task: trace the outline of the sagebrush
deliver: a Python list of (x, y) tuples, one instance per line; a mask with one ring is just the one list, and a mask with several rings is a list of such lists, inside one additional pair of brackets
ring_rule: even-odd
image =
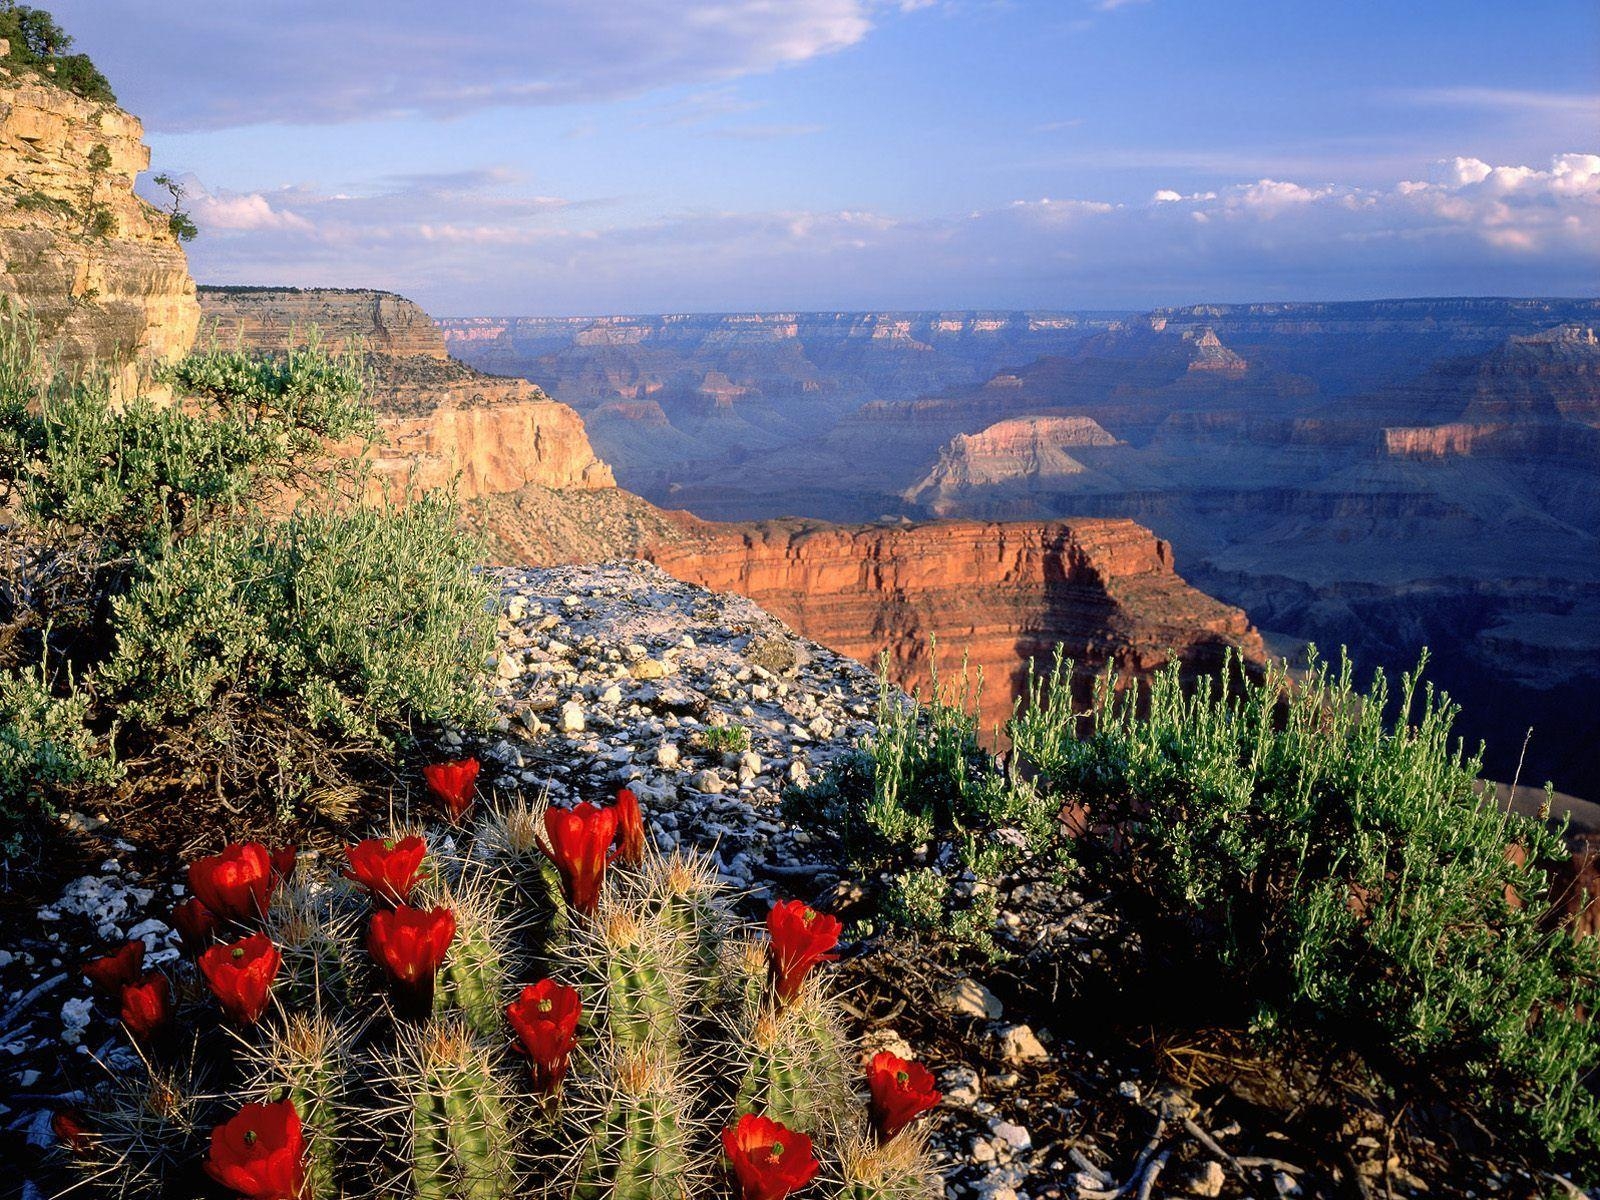
[(1183, 975), (1186, 994), (1233, 998), (1236, 1013), (1264, 1032), (1281, 1022), (1317, 1029), (1359, 1049), (1375, 1062), (1433, 1082), (1549, 1151), (1594, 1159), (1600, 1138), (1600, 939), (1575, 939), (1548, 908), (1546, 868), (1569, 857), (1558, 830), (1509, 812), (1450, 733), (1456, 709), (1410, 672), (1393, 691), (1380, 671), (1363, 691), (1347, 658), (1337, 669), (1318, 661), (1293, 685), (1278, 667), (1254, 683), (1233, 672), (1186, 690), (1174, 668), (1159, 675), (1142, 697), (1103, 678), (1088, 718), (1073, 709), (1059, 662), (1054, 680), (1042, 680), (1010, 729), (1016, 754), (1061, 803), (1081, 806), (1088, 832), (1081, 842), (1091, 879), (1110, 890), (1137, 924), (1147, 952)]
[(1001, 765), (979, 743), (975, 694), (963, 674), (960, 688), (943, 692), (936, 677), (931, 702), (907, 697), (887, 680), (886, 665), (881, 675), (874, 734), (866, 747), (840, 757), (817, 783), (785, 793), (783, 804), (786, 817), (832, 840), (855, 872), (877, 884), (877, 915), (890, 926), (940, 932), (991, 956), (1000, 953), (992, 933), (998, 910), (996, 883), (1018, 874), (1058, 876), (1070, 861), (1070, 842), (1059, 835), (1055, 801)]
[(26, 814), (44, 812), (62, 796), (110, 781), (119, 762), (140, 762), (139, 787), (269, 796), (281, 813), (365, 757), (386, 758), (424, 726), (478, 724), (489, 717), (481, 669), (494, 637), (491, 592), (476, 570), (479, 546), (462, 533), (449, 495), (428, 496), (405, 508), (368, 504), (364, 454), (377, 429), (360, 358), (327, 353), (315, 342), (272, 357), (208, 349), (159, 372), (171, 401), (140, 396), (118, 405), (104, 379), (92, 373), (72, 378), (50, 372), (27, 321), (0, 312), (0, 499), (5, 560), (0, 572), (0, 701), (10, 729), (0, 749), (0, 834), (14, 853)]

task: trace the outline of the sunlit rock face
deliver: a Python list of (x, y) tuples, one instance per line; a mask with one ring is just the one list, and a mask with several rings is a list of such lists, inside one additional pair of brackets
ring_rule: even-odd
[(0, 70), (0, 296), (33, 317), (52, 362), (71, 373), (92, 364), (111, 373), (118, 394), (129, 396), (156, 363), (186, 354), (198, 328), (199, 311), (184, 252), (169, 230), (166, 216), (133, 194), (134, 178), (150, 164), (140, 121), (113, 106), (85, 100), (30, 76), (15, 79)]
[(676, 541), (642, 547), (642, 553), (679, 578), (715, 590), (744, 594), (817, 641), (871, 664), (886, 653), (894, 681), (929, 693), (936, 675), (945, 682), (960, 681), (964, 664), (973, 680), (983, 674), (982, 712), (986, 728), (1006, 719), (1033, 663), (1047, 668), (1057, 647), (1075, 663), (1079, 688), (1110, 663), (1128, 683), (1174, 662), (1189, 675), (1215, 672), (1231, 647), (1255, 663), (1265, 655), (1260, 638), (1241, 610), (1221, 604), (1186, 584), (1173, 569), (1171, 547), (1131, 520), (1085, 520), (1058, 522), (937, 522), (889, 526), (839, 526), (803, 521), (763, 522), (746, 526), (705, 524)]
[(391, 492), (404, 488), (424, 490), (455, 482), (462, 500), (512, 492), (529, 485), (556, 488), (601, 488), (615, 485), (609, 467), (596, 456), (579, 415), (525, 380), (486, 375), (451, 358), (436, 324), (418, 305), (402, 297), (369, 289), (200, 288), (208, 343), (279, 352), (315, 334), (328, 349), (365, 351), (384, 439), (373, 459), (378, 487)]
[(909, 503), (923, 505), (938, 516), (952, 513), (962, 498), (978, 488), (1022, 502), (1028, 494), (1049, 488), (1057, 481), (1087, 469), (1071, 452), (1078, 447), (1115, 445), (1117, 440), (1091, 419), (1075, 417), (1030, 417), (997, 422), (974, 434), (957, 434), (940, 452), (939, 459), (931, 471), (903, 494)]

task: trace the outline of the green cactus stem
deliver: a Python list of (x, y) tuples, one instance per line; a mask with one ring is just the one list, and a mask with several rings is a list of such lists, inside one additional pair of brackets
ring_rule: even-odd
[(515, 1151), (502, 1087), (491, 1071), (486, 1055), (461, 1025), (446, 1020), (424, 1031), (417, 1049), (420, 1065), (411, 1106), (411, 1181), (417, 1200), (509, 1200), (516, 1188)]
[(586, 1146), (573, 1189), (575, 1200), (679, 1200), (690, 1193), (690, 1123), (683, 1088), (663, 1054), (656, 1050), (626, 1051), (618, 1064), (613, 1095)]

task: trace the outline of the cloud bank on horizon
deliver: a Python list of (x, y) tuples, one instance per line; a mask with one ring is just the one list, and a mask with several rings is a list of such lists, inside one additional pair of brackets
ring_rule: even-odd
[(202, 235), (190, 258), (201, 281), (385, 287), (411, 295), (439, 314), (902, 307), (1138, 308), (1191, 301), (1441, 294), (1594, 294), (1600, 264), (1600, 14), (1583, 0), (1533, 0), (1523, 9), (1449, 1), (1375, 7), (1360, 20), (1297, 1), (1240, 0), (1221, 14), (1161, 0), (1066, 0), (1040, 5), (993, 0), (558, 0), (442, 6), (409, 0), (283, 0), (199, 8), (184, 0), (57, 0), (51, 6), (149, 128), (157, 169), (185, 173)]

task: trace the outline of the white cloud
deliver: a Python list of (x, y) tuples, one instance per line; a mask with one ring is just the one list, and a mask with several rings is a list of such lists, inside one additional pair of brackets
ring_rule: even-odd
[(1033, 201), (1024, 200), (1012, 201), (1011, 211), (1025, 213), (1037, 219), (1053, 222), (1062, 222), (1086, 216), (1100, 215), (1114, 211), (1118, 206), (1107, 202), (1072, 199), (1060, 199), (1043, 198)]
[(311, 232), (313, 227), (309, 221), (295, 213), (274, 208), (270, 200), (261, 193), (212, 193), (200, 192), (189, 200), (193, 217), (209, 231), (222, 233), (276, 231)]
[(55, 0), (51, 8), (116, 83), (122, 100), (157, 130), (224, 128), (261, 123), (333, 123), (414, 115), (449, 116), (492, 106), (587, 102), (639, 95), (664, 86), (711, 84), (835, 53), (860, 42), (872, 29), (877, 0), (633, 0), (610, 4), (584, 0), (526, 0), (452, 8), (427, 0), (278, 0), (265, 20), (258, 5), (228, 2), (197, 7), (192, 0)]
[(1404, 89), (1397, 93), (1398, 97), (1415, 103), (1456, 107), (1465, 107), (1514, 112), (1585, 114), (1600, 117), (1600, 93), (1572, 93), (1493, 88), (1478, 86), (1459, 86), (1422, 89)]
[(244, 196), (193, 189), (202, 235), (190, 250), (197, 277), (207, 282), (326, 284), (385, 287), (412, 295), (442, 315), (475, 312), (617, 312), (814, 307), (1042, 305), (1136, 308), (1183, 300), (1426, 294), (1592, 294), (1600, 272), (1600, 156), (1574, 152), (1538, 168), (1463, 158), (1440, 163), (1428, 178), (1364, 188), (1263, 178), (1206, 193), (1164, 188), (1142, 205), (1073, 197), (1021, 200), (951, 218), (905, 218), (877, 211), (692, 212), (637, 219), (626, 206), (523, 194), (516, 175), (493, 169), (399, 179), (372, 194), (335, 196), (304, 187)]
[(1306, 204), (1332, 195), (1333, 187), (1313, 189), (1294, 183), (1263, 178), (1252, 184), (1239, 186), (1231, 190), (1227, 201), (1230, 207), (1240, 207), (1272, 213), (1291, 205)]

